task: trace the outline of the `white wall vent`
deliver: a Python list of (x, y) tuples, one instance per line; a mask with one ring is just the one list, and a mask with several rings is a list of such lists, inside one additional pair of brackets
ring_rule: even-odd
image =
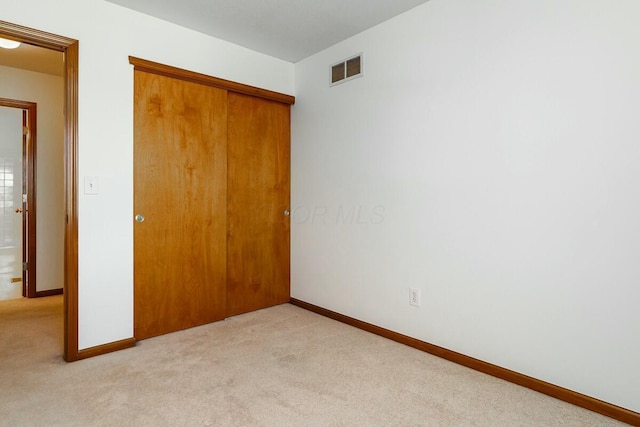
[(363, 75), (363, 53), (359, 54), (334, 64), (331, 67), (331, 86), (343, 83)]

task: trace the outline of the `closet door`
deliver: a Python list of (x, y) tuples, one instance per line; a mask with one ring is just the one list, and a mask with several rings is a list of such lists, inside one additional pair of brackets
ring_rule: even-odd
[(227, 258), (227, 312), (229, 316), (287, 302), (290, 297), (289, 279), (290, 227), (288, 212), (290, 196), (290, 105), (259, 98), (230, 92), (228, 96), (228, 178), (227, 209), (228, 213)]
[(227, 126), (227, 91), (207, 86), (136, 70), (134, 78), (134, 214), (136, 218), (134, 225), (134, 335), (138, 340), (223, 319), (226, 313), (226, 217), (227, 155), (226, 148)]

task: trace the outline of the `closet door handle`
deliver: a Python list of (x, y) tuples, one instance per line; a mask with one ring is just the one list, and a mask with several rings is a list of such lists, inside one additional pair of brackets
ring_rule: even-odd
[(135, 217), (135, 221), (140, 223), (144, 222), (145, 218), (144, 215), (140, 214), (137, 214)]
[(284, 211), (284, 216), (288, 216), (290, 215), (290, 211), (286, 209)]

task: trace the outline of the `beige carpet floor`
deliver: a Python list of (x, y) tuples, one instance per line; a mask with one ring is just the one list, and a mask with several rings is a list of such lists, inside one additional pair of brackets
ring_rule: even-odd
[(134, 348), (69, 364), (62, 361), (62, 296), (32, 300), (22, 299), (0, 303), (0, 425), (7, 426), (600, 426), (624, 425), (613, 420), (529, 390), (477, 372), (287, 304), (235, 317), (219, 322), (143, 341)]

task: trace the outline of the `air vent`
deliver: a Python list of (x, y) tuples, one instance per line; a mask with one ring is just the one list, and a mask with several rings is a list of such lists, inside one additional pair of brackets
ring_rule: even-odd
[(363, 76), (363, 54), (359, 54), (357, 55), (332, 65), (331, 68), (331, 86), (338, 84)]

